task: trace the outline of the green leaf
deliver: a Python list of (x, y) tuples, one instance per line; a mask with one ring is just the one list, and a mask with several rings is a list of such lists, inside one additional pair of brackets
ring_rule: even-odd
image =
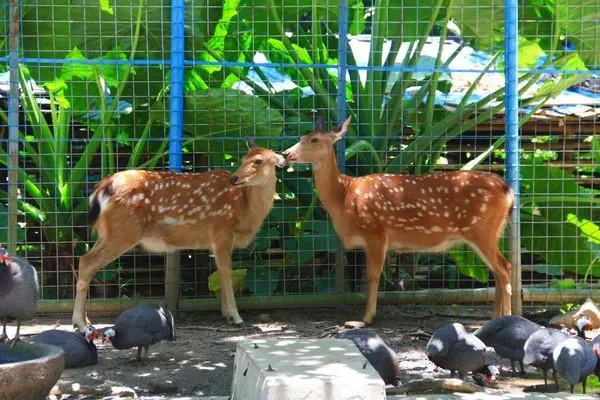
[[(238, 293), (242, 291), (246, 286), (246, 277), (249, 269), (241, 268), (237, 268), (232, 270), (232, 285), (234, 293)], [(208, 278), (208, 287), (215, 297), (220, 297), (221, 289), (221, 281), (219, 271), (215, 270)]]
[(279, 238), (279, 230), (275, 227), (263, 227), (258, 233), (255, 238), (253, 243), (253, 247), (255, 251), (262, 251), (266, 250), (270, 248), (273, 241), (274, 240)]
[(101, 10), (111, 15), (114, 15), (114, 11), (112, 7), (110, 5), (110, 0), (100, 0), (100, 4)]
[(575, 46), (579, 55), (590, 68), (595, 69), (600, 67), (600, 33), (600, 10), (597, 0), (556, 0), (556, 17), (561, 27), (561, 31)]
[(523, 37), (519, 37), (518, 51), (518, 64), (519, 68), (526, 69), (535, 67), (538, 62), (539, 58), (545, 54), (537, 41), (532, 40), (528, 40)]
[(245, 286), (257, 296), (268, 296), (274, 294), (279, 282), (279, 276), (281, 272), (281, 269), (273, 268), (263, 265), (255, 265), (254, 267), (250, 268), (245, 277)]
[(134, 72), (133, 67), (128, 64), (114, 64), (102, 63), (102, 60), (119, 60), (126, 61), (128, 56), (117, 48), (115, 48), (101, 57), (95, 59), (99, 61), (99, 64), (93, 66), (97, 69), (99, 75), (105, 80), (108, 85), (114, 88), (118, 87), (118, 86), (128, 72)]
[[(187, 92), (185, 96), (184, 111), (184, 132), (195, 137), (210, 137), (210, 142), (205, 140), (197, 142), (200, 148), (209, 152), (237, 153), (245, 150), (244, 137), (249, 136), (254, 137), (259, 145), (269, 147), (270, 139), (274, 145), (276, 137), (281, 135), (283, 127), (283, 117), (279, 111), (269, 106), (268, 102), (258, 97), (247, 95), (239, 91), (228, 89), (210, 89), (205, 91)], [(168, 113), (156, 112), (155, 117), (158, 122), (168, 123)], [(228, 139), (219, 139), (226, 136)]]
[[(573, 223), (568, 222), (567, 215), (587, 216), (593, 214), (589, 203), (565, 203), (558, 207), (554, 204), (539, 204), (534, 215), (523, 214), (521, 228), (522, 246), (532, 252), (544, 258), (546, 263), (561, 266), (566, 271), (584, 275), (592, 263), (593, 254), (588, 245), (588, 240)], [(523, 197), (529, 195), (535, 200), (536, 196), (542, 198), (549, 195), (568, 196), (587, 196), (587, 194), (580, 193), (580, 189), (572, 175), (561, 168), (550, 166), (530, 154), (525, 154), (521, 166), (521, 189)], [(600, 276), (600, 266), (591, 268), (591, 275)]]
[(591, 242), (596, 244), (600, 244), (600, 227), (593, 222), (589, 220), (585, 219), (579, 219), (576, 215), (572, 214), (567, 214), (567, 222), (571, 223), (578, 227), (581, 233)]
[[(8, 243), (8, 229), (9, 223), (8, 212), (8, 208), (5, 204), (0, 204), (0, 243), (4, 244)], [(25, 234), (25, 229), (20, 226), (17, 226), (17, 242), (23, 243), (26, 239)]]
[[(61, 66), (61, 74), (60, 78), (63, 80), (71, 80), (75, 78), (84, 79), (93, 79), (94, 75), (93, 66), (90, 64), (66, 63)], [(86, 60), (86, 58), (80, 50), (76, 46), (63, 58), (66, 60)]]
[(541, 274), (546, 274), (552, 276), (561, 276), (562, 274), (562, 269), (560, 266), (544, 264), (536, 264), (535, 267), (535, 272)]
[[(567, 74), (562, 74), (555, 80), (550, 80), (544, 83), (540, 89), (536, 92), (536, 96), (549, 96), (553, 97), (557, 96), (565, 90), (572, 86), (577, 84), (589, 77), (589, 74), (577, 73), (565, 73)], [(568, 71), (572, 70), (581, 71), (587, 71), (587, 69), (580, 57), (576, 54), (573, 53), (566, 58), (566, 62), (560, 64), (558, 69)]]
[(472, 278), (483, 283), (487, 283), (489, 279), (489, 269), (485, 263), (481, 259), (471, 248), (465, 245), (466, 246), (458, 246), (451, 249), (450, 254), (458, 265), (459, 273)]

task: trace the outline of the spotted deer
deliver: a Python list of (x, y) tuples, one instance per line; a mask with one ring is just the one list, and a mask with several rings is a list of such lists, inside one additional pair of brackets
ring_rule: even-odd
[(99, 237), (92, 249), (80, 258), (76, 297), (72, 319), (74, 326), (81, 330), (90, 324), (85, 314), (85, 305), (88, 288), (93, 276), (107, 264), (138, 244), (149, 251), (161, 253), (184, 249), (207, 249), (213, 252), (222, 283), (221, 298), (221, 309), (224, 317), (236, 324), (244, 323), (238, 312), (232, 286), (231, 267), (231, 254), (233, 249), (247, 247), (253, 240), (273, 205), (276, 186), (276, 167), (285, 167), (284, 156), (258, 146), (248, 138), (249, 149), (235, 173), (217, 169), (201, 173), (154, 172), (143, 170), (127, 170), (115, 173), (99, 182), (89, 199), (90, 207), (89, 218)]
[(457, 243), (466, 243), (478, 253), (490, 269), (496, 281), (495, 314), (499, 316), (511, 315), (511, 266), (499, 250), (498, 241), (514, 203), (512, 191), (502, 178), (494, 174), (464, 171), (444, 173), (434, 173), (420, 176), (387, 174), (373, 174), (360, 177), (353, 177), (341, 174), (337, 165), (333, 144), (344, 136), (350, 123), (350, 117), (340, 127), (331, 131), (324, 131), (321, 123), (317, 125), (317, 130), (302, 137), (298, 143), (283, 152), (288, 164), (297, 163), (312, 164), (317, 194), (332, 221), (335, 230), (347, 249), (361, 248), (365, 250), (367, 258), (367, 291), (366, 310), (362, 320), (369, 325), (376, 314), (378, 286), (387, 251), (392, 250), (399, 252), (444, 252)]

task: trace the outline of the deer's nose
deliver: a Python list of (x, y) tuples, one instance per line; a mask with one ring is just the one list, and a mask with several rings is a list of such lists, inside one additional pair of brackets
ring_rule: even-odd
[(231, 175), (230, 179), (229, 179), (231, 184), (234, 185), (238, 182), (239, 178), (237, 175)]

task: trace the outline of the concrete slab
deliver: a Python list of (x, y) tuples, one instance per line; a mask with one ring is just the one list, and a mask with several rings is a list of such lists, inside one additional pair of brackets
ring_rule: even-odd
[(342, 339), (293, 339), (287, 340), (262, 339), (245, 341), (238, 343), (234, 364), (234, 374), (231, 400), (379, 400), (386, 399), (385, 384), (376, 371), (351, 341)]

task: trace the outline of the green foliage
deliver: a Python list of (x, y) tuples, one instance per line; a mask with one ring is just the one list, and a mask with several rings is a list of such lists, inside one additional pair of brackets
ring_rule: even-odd
[(251, 267), (245, 277), (245, 285), (253, 294), (260, 296), (265, 296), (272, 295), (275, 291), (279, 282), (279, 276), (281, 272), (281, 269), (269, 267), (265, 265), (260, 264)]

